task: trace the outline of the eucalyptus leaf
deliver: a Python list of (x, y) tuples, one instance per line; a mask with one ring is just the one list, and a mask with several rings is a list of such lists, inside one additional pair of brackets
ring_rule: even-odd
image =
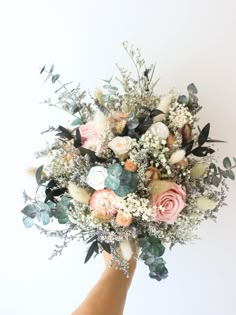
[(226, 172), (228, 177), (232, 180), (235, 180), (235, 175), (233, 171), (231, 170), (227, 170)]
[(234, 156), (233, 158), (235, 165), (236, 163), (236, 158)]
[(225, 157), (223, 161), (223, 164), (226, 169), (228, 169), (232, 167), (232, 164), (229, 157)]
[(45, 225), (49, 224), (50, 220), (50, 216), (48, 212), (46, 211), (42, 211), (41, 213), (41, 217), (43, 225)]
[(23, 218), (23, 223), (26, 228), (29, 228), (33, 226), (33, 221), (31, 217), (25, 216)]
[(184, 105), (188, 104), (188, 97), (184, 95), (180, 95), (177, 100), (178, 103), (181, 104), (186, 104)]
[(71, 124), (73, 126), (80, 125), (84, 123), (82, 121), (81, 118), (77, 117), (79, 118), (74, 119)]
[(41, 75), (44, 71), (46, 67), (46, 65), (45, 65), (41, 68), (40, 73)]
[(54, 69), (54, 64), (52, 64), (50, 70), (49, 71), (51, 75)]
[(197, 94), (198, 92), (198, 91), (195, 85), (193, 84), (195, 83), (192, 83), (188, 85), (187, 88), (188, 92), (190, 93)]
[(58, 223), (60, 224), (64, 224), (68, 223), (69, 219), (68, 216), (64, 216), (66, 217), (58, 218)]
[(58, 74), (54, 75), (53, 75), (51, 79), (51, 80), (53, 84), (59, 79), (60, 75)]
[(20, 211), (24, 214), (29, 217), (33, 219), (34, 218), (36, 217), (37, 209), (37, 208), (34, 204), (30, 204), (26, 206)]

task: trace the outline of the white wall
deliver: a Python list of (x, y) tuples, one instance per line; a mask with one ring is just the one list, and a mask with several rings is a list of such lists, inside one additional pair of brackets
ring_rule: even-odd
[[(171, 85), (184, 92), (187, 84), (193, 81), (197, 85), (201, 102), (204, 107), (200, 122), (201, 126), (211, 120), (212, 136), (227, 140), (229, 144), (219, 145), (219, 157), (236, 155), (235, 139), (236, 129), (235, 119), (236, 27), (235, 15), (236, 5), (235, 0), (164, 0), (85, 1), (80, 0), (56, 1), (9, 1), (1, 4), (0, 15), (0, 55), (1, 149), (1, 177), (0, 237), (1, 245), (0, 268), (0, 313), (6, 315), (61, 315), (68, 314), (79, 304), (102, 270), (102, 260), (98, 258), (87, 265), (83, 266), (84, 246), (76, 243), (66, 249), (63, 256), (52, 261), (47, 260), (53, 248), (53, 240), (46, 239), (33, 230), (27, 230), (22, 226), (20, 210), (22, 206), (21, 191), (30, 183), (23, 170), (32, 162), (32, 156), (41, 143), (39, 132), (62, 119), (62, 115), (39, 103), (52, 92), (50, 84), (45, 85), (38, 73), (38, 67), (53, 62), (66, 81), (81, 81), (83, 86), (93, 91), (94, 87), (100, 84), (100, 79), (109, 77), (115, 70), (114, 62), (129, 65), (120, 43), (127, 39), (141, 49), (148, 62), (157, 62), (157, 74), (161, 79), (158, 90), (165, 93)], [(202, 239), (186, 246), (178, 246), (165, 256), (171, 276), (160, 284), (148, 278), (146, 267), (139, 263), (135, 279), (129, 294), (125, 314), (200, 315), (235, 315), (236, 292), (235, 287), (236, 276), (235, 267), (236, 252), (235, 247), (236, 228), (235, 193), (236, 184), (232, 183), (227, 205), (219, 214), (218, 223), (206, 222), (198, 232)]]

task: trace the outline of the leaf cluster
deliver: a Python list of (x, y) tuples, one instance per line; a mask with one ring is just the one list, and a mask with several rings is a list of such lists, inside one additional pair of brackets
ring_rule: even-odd
[(137, 173), (127, 171), (127, 170), (123, 169), (121, 165), (118, 163), (113, 163), (108, 169), (108, 175), (105, 181), (105, 186), (115, 192), (115, 194), (121, 197), (125, 197), (126, 195), (135, 191), (137, 187), (138, 183), (138, 178)]
[(141, 249), (141, 256), (140, 256), (144, 261), (144, 263), (148, 266), (150, 271), (149, 276), (153, 279), (155, 279), (159, 281), (166, 278), (168, 275), (168, 271), (166, 267), (165, 266), (165, 262), (163, 258), (161, 257), (164, 253), (165, 252), (165, 248), (162, 244), (160, 240), (158, 238), (146, 235), (144, 236), (139, 238), (139, 245)]

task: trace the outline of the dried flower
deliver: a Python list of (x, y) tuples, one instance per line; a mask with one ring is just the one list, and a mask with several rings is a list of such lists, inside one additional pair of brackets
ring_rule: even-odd
[(129, 159), (125, 161), (124, 168), (128, 171), (132, 172), (136, 172), (137, 170), (137, 164), (132, 161), (132, 160)]
[(71, 182), (70, 182), (68, 186), (68, 191), (71, 197), (75, 200), (81, 203), (85, 204), (89, 204), (89, 202), (91, 195), (87, 190), (83, 188), (76, 185), (75, 183)]
[(98, 190), (92, 194), (90, 201), (90, 204), (91, 208), (97, 212), (108, 215), (112, 215), (116, 213), (119, 208), (119, 202), (118, 198), (113, 191), (112, 191), (108, 189), (104, 189), (102, 190)]
[(122, 211), (118, 211), (116, 218), (116, 224), (120, 226), (127, 227), (132, 223), (132, 216), (128, 213), (126, 213)]

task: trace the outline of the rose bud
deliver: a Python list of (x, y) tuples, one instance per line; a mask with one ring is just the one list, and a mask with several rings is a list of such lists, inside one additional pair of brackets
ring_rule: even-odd
[(183, 140), (184, 143), (188, 143), (192, 138), (192, 129), (190, 125), (191, 124), (186, 123), (181, 129), (181, 132)]
[(147, 181), (149, 182), (154, 180), (158, 180), (162, 177), (161, 176), (160, 170), (159, 170), (155, 167), (151, 166), (150, 168), (149, 166), (145, 172), (145, 176)]
[(128, 159), (128, 161), (127, 159), (124, 165), (125, 170), (132, 172), (136, 172), (137, 170), (137, 166), (132, 160)]
[(170, 133), (167, 139), (167, 146), (169, 149), (173, 149), (172, 148), (174, 144), (176, 139), (175, 138), (174, 134)]

